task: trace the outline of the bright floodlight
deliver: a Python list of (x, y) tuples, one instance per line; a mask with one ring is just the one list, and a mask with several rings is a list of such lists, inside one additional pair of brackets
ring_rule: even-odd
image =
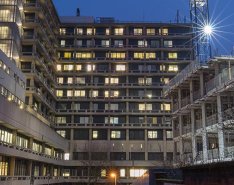
[(206, 35), (211, 35), (213, 31), (213, 29), (211, 25), (205, 25), (204, 30), (203, 30)]

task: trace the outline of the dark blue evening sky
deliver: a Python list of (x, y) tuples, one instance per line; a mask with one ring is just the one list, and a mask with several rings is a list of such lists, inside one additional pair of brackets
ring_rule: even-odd
[[(176, 13), (177, 10), (180, 10), (180, 15), (182, 22), (186, 16), (188, 22), (189, 20), (189, 0), (53, 0), (60, 16), (71, 16), (76, 14), (76, 8), (79, 7), (81, 12), (81, 15), (85, 16), (104, 17), (114, 17), (119, 20), (128, 21), (151, 21), (162, 22), (175, 21)], [(221, 54), (231, 54), (234, 44), (234, 0), (210, 0), (209, 4), (210, 8), (210, 14), (211, 20), (215, 20), (214, 24), (218, 23), (217, 27), (216, 35), (212, 46), (216, 53)]]

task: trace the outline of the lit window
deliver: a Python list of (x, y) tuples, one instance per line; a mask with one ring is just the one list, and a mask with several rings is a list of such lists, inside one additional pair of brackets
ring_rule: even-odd
[(73, 78), (72, 77), (68, 77), (67, 79), (67, 83), (70, 84), (74, 83), (73, 82)]
[(140, 40), (138, 42), (138, 47), (147, 47), (148, 43), (146, 42), (148, 41)]
[(66, 29), (64, 28), (60, 28), (60, 33), (61, 35), (65, 35), (66, 33)]
[(147, 117), (147, 123), (157, 124), (157, 117)]
[(178, 65), (169, 65), (168, 67), (168, 71), (171, 72), (178, 72)]
[(87, 28), (87, 35), (93, 35), (93, 29), (91, 28)]
[(20, 136), (17, 136), (16, 139), (16, 145), (24, 148), (28, 148), (28, 139)]
[(163, 84), (168, 84), (170, 80), (171, 79), (167, 78), (164, 77), (160, 79)]
[(162, 28), (160, 29), (159, 30), (159, 34), (162, 35), (168, 35), (168, 29), (166, 28)]
[(113, 90), (109, 91), (105, 91), (104, 93), (106, 98), (111, 97), (112, 98), (120, 96), (119, 95), (119, 91)]
[(106, 177), (107, 175), (106, 169), (101, 169), (101, 177)]
[(105, 78), (105, 84), (118, 84), (119, 83), (119, 79), (117, 78)]
[(115, 28), (114, 30), (114, 34), (117, 35), (123, 35), (124, 33), (124, 28)]
[(97, 139), (98, 137), (98, 131), (92, 131), (92, 137), (93, 139)]
[(156, 53), (146, 53), (145, 56), (146, 59), (155, 59), (156, 57)]
[(165, 65), (160, 65), (160, 71), (165, 71), (166, 69)]
[(147, 28), (146, 31), (147, 35), (155, 35), (155, 29), (153, 28)]
[(62, 97), (63, 95), (63, 90), (57, 90), (56, 93), (57, 97)]
[(144, 53), (138, 53), (134, 52), (134, 59), (144, 59), (145, 56)]
[(110, 41), (108, 40), (102, 40), (101, 43), (102, 47), (109, 47), (110, 45)]
[(85, 52), (79, 53), (81, 52), (77, 53), (76, 54), (76, 58), (79, 59), (89, 59), (95, 57), (92, 55), (95, 55), (90, 52)]
[(148, 139), (155, 139), (159, 136), (158, 135), (157, 131), (148, 131)]
[(62, 65), (58, 64), (57, 65), (56, 67), (57, 71), (61, 71), (62, 69)]
[(87, 66), (87, 70), (88, 72), (93, 71), (95, 71), (96, 66), (93, 64), (88, 64)]
[(86, 92), (84, 91), (86, 90), (75, 90), (74, 92), (74, 96), (77, 97), (85, 97)]
[(81, 71), (82, 70), (82, 66), (83, 65), (79, 64), (77, 65), (76, 66), (76, 71)]
[(178, 54), (175, 52), (170, 52), (172, 53), (168, 53), (168, 58), (171, 59), (177, 59), (178, 58)]
[(5, 39), (9, 37), (10, 35), (10, 31), (9, 27), (5, 26), (1, 26), (0, 29), (0, 38)]
[(117, 64), (116, 67), (116, 71), (126, 71), (126, 66), (123, 64)]
[(71, 90), (67, 90), (67, 97), (72, 97), (73, 95), (73, 91)]
[(166, 138), (168, 139), (172, 139), (173, 137), (173, 132), (171, 131), (166, 131)]
[(148, 85), (152, 85), (152, 78), (146, 78), (145, 80), (145, 84)]
[(119, 118), (117, 117), (110, 117), (110, 124), (118, 124), (119, 122)]
[(70, 65), (64, 65), (64, 71), (72, 71), (73, 69), (73, 65), (72, 64)]
[(148, 170), (144, 169), (130, 169), (130, 177), (139, 177), (143, 176), (146, 172)]
[(106, 57), (108, 58), (117, 59), (124, 59), (126, 56), (126, 54), (122, 52), (120, 53), (106, 53)]
[(59, 84), (63, 84), (64, 82), (63, 77), (58, 77), (57, 80), (58, 85)]
[(12, 135), (13, 137), (12, 133), (11, 133), (8, 131), (0, 128), (0, 139), (3, 143), (4, 142), (12, 144)]
[(70, 158), (70, 154), (69, 153), (65, 153), (64, 156), (64, 160), (69, 160)]
[(120, 139), (121, 137), (121, 131), (111, 131), (111, 138), (114, 139)]
[(164, 41), (164, 47), (168, 48), (173, 47), (173, 41), (169, 40), (168, 41)]
[(106, 35), (110, 35), (110, 29), (108, 28), (106, 28), (105, 33)]
[(166, 111), (170, 111), (171, 109), (171, 104), (167, 103), (163, 103), (162, 105), (161, 103), (161, 110), (164, 111), (162, 110)]
[(152, 109), (152, 104), (139, 104), (138, 107), (140, 111), (146, 111), (144, 110), (151, 111)]
[(94, 90), (90, 91), (90, 97), (95, 97), (93, 98), (98, 97), (99, 92), (97, 91), (99, 90)]
[(56, 132), (61, 136), (64, 138), (66, 137), (66, 131), (64, 130), (57, 130)]
[(64, 58), (69, 58), (67, 59), (71, 58), (72, 55), (71, 52), (64, 52)]
[(60, 43), (61, 47), (65, 47), (65, 40), (61, 40)]
[(59, 123), (66, 123), (66, 117), (56, 117), (56, 122)]
[(143, 29), (141, 28), (134, 28), (134, 35), (142, 35), (143, 31)]
[(120, 169), (120, 177), (126, 177), (126, 170), (124, 169)]
[(85, 77), (77, 77), (76, 79), (76, 83), (79, 84), (85, 84)]
[(81, 28), (77, 28), (77, 35), (83, 35), (83, 29)]

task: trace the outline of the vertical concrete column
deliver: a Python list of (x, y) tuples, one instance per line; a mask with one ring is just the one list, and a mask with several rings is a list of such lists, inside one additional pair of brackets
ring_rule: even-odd
[(17, 130), (13, 130), (12, 133), (12, 144), (15, 145), (16, 145), (17, 134)]
[(225, 158), (225, 137), (223, 127), (223, 123), (222, 125), (223, 119), (222, 109), (221, 104), (222, 106), (221, 101), (221, 97), (219, 94), (217, 97), (217, 105), (218, 121), (218, 126), (219, 124), (218, 131), (218, 135), (219, 151), (219, 155), (221, 159)]
[(190, 103), (193, 103), (194, 95), (193, 81), (192, 79), (189, 84), (190, 86)]
[(181, 89), (179, 87), (178, 92), (178, 104), (179, 110), (181, 107), (181, 97), (182, 99), (181, 94)]
[(15, 165), (16, 159), (15, 157), (11, 157), (10, 160), (10, 167), (9, 174), (10, 176), (14, 176), (15, 169)]
[(130, 161), (130, 155), (129, 154), (131, 145), (129, 139), (129, 129), (126, 129), (126, 140), (125, 145), (127, 146), (124, 146), (126, 151), (127, 151), (126, 157), (127, 161), (129, 159)]
[(145, 129), (145, 137), (144, 146), (145, 160), (148, 160), (148, 131), (149, 130)]
[(32, 150), (33, 148), (33, 138), (31, 136), (29, 139), (29, 143), (28, 148)]
[(191, 120), (192, 132), (191, 136), (192, 144), (192, 149), (193, 159), (195, 159), (197, 154), (197, 148), (196, 139), (196, 135), (195, 120), (195, 110), (193, 109), (191, 109)]
[(200, 76), (200, 89), (201, 97), (203, 97), (205, 92), (204, 89), (204, 75), (201, 71)]
[(166, 135), (166, 131), (164, 128), (163, 133), (163, 151), (164, 161), (168, 160), (167, 159), (167, 140)]
[(203, 130), (202, 134), (203, 148), (203, 160), (206, 162), (208, 159), (208, 141), (206, 129), (206, 104), (203, 102), (201, 106), (202, 106), (202, 126)]
[(73, 158), (74, 144), (73, 140), (74, 136), (74, 129), (71, 129), (70, 133), (71, 135), (69, 144), (69, 148), (70, 160), (74, 159)]
[(183, 145), (182, 130), (182, 117), (183, 116), (179, 115), (179, 129), (180, 133), (179, 136), (180, 134), (179, 143), (179, 149), (180, 155), (182, 158), (184, 151), (183, 153), (184, 148), (183, 150)]
[(32, 160), (28, 160), (27, 163), (27, 176), (32, 176)]

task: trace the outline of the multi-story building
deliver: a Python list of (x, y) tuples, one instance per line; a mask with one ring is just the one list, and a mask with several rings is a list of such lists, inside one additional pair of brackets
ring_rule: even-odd
[(233, 162), (233, 138), (234, 134), (233, 125), (233, 80), (234, 68), (233, 66), (234, 58), (229, 56), (225, 56), (221, 57), (217, 57), (209, 61), (208, 64), (201, 64), (197, 62), (192, 63), (187, 67), (170, 82), (167, 89), (165, 91), (165, 95), (170, 96), (172, 100), (173, 115), (174, 151), (175, 157), (174, 164), (184, 168), (185, 174), (185, 184), (232, 184), (233, 182)]
[[(91, 17), (58, 17), (52, 1), (44, 0), (16, 0), (14, 1), (0, 1), (0, 27), (2, 40), (0, 42), (0, 48), (3, 52), (1, 56), (3, 71), (14, 70), (16, 74), (12, 80), (21, 85), (21, 89), (11, 83), (11, 88), (7, 78), (1, 79), (1, 86), (2, 90), (0, 120), (1, 130), (1, 150), (0, 176), (6, 176), (0, 179), (6, 183), (40, 184), (74, 182), (89, 183), (97, 180), (101, 183), (109, 183), (111, 179), (107, 177), (114, 171), (120, 184), (130, 184), (137, 177), (143, 175), (148, 168), (155, 166), (167, 166), (172, 159), (173, 154), (170, 112), (171, 108), (169, 99), (163, 98), (162, 93), (163, 86), (182, 69), (193, 60), (193, 48), (192, 43), (191, 24), (155, 23), (130, 23), (118, 22), (111, 18), (101, 18), (97, 20)], [(7, 19), (12, 16), (12, 20)], [(7, 119), (3, 116), (7, 114)]]
[[(175, 74), (192, 60), (192, 49), (190, 29), (190, 24), (129, 23), (116, 22), (111, 18), (101, 18), (99, 22), (95, 21), (90, 17), (61, 17), (61, 21), (58, 52), (57, 75), (57, 99), (56, 130), (70, 141), (70, 159), (74, 161), (75, 166), (79, 166), (81, 160), (105, 160), (110, 162), (122, 177), (133, 177), (142, 173), (150, 166), (162, 166), (163, 162), (172, 159), (172, 152), (171, 141), (172, 137), (170, 119), (170, 102), (162, 97), (162, 88)], [(82, 173), (84, 167), (74, 168)]]

